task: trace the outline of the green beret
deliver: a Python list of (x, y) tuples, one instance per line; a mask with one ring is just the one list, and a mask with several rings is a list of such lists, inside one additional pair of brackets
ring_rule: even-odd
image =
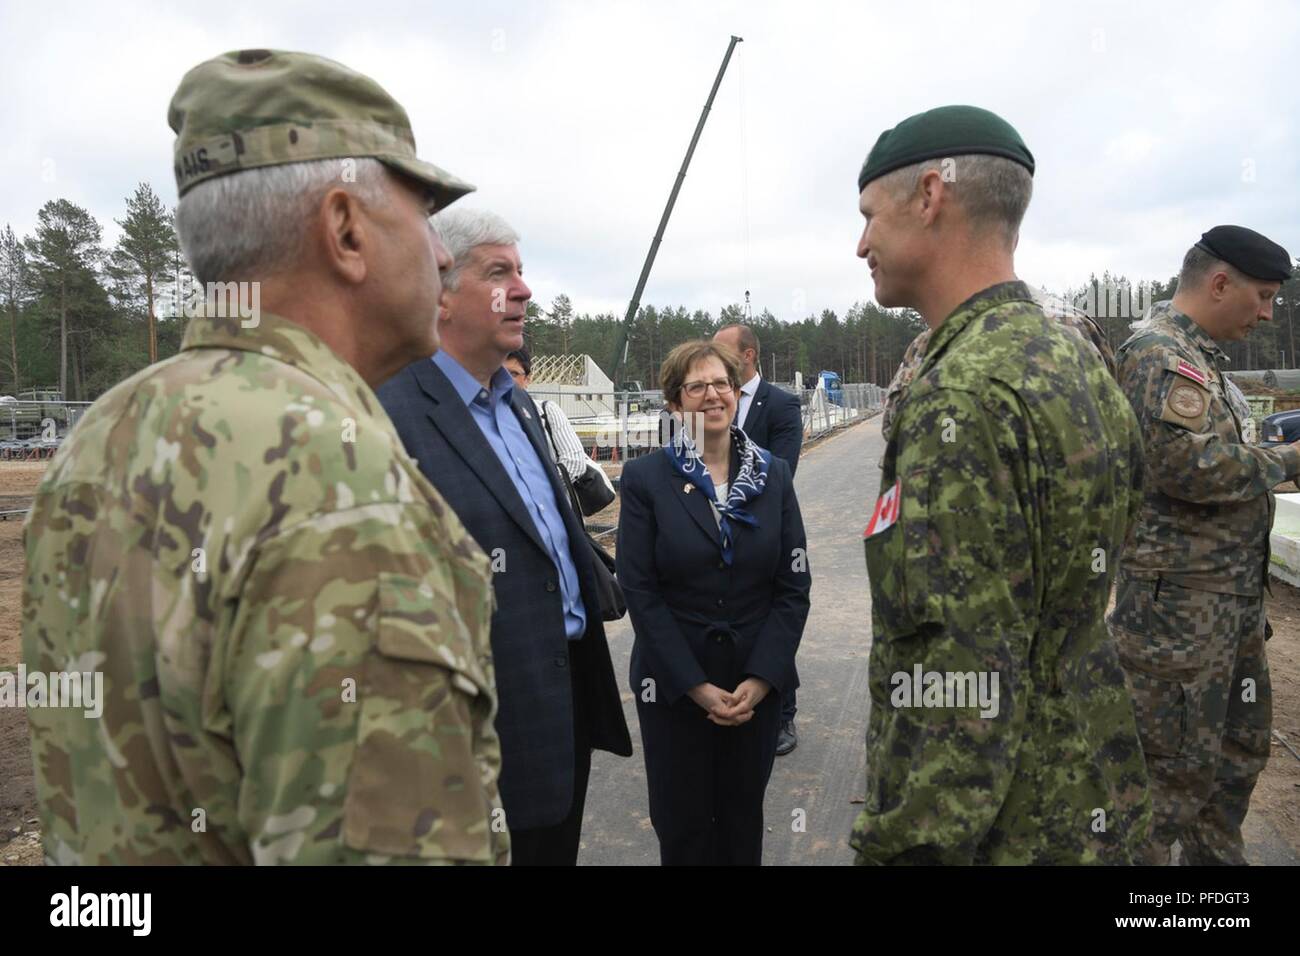
[(882, 133), (865, 160), (858, 178), (858, 192), (862, 191), (869, 182), (891, 171), (929, 159), (971, 154), (987, 154), (1005, 157), (1026, 167), (1032, 176), (1035, 160), (1018, 133), (1010, 124), (992, 112), (972, 106), (954, 105), (936, 108), (907, 118), (893, 128)]
[(1285, 282), (1291, 277), (1292, 265), (1291, 257), (1283, 247), (1254, 231), (1244, 227), (1231, 225), (1221, 225), (1208, 230), (1195, 245), (1216, 258), (1230, 264), (1246, 275), (1261, 280)]
[(168, 120), (177, 137), (174, 149), (176, 182), (181, 197), (198, 182), (245, 169), (334, 158), (372, 157), (426, 186), (440, 209), (476, 188), (438, 167), (417, 158), (409, 119), (404, 109), (378, 83), (331, 60), (308, 54), (271, 50), (247, 50), (227, 53), (193, 67), (182, 79), (170, 104)]

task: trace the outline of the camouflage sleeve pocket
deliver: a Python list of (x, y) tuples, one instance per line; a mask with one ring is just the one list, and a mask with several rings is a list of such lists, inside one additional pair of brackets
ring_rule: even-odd
[(343, 844), (377, 855), (491, 863), (493, 856), (489, 826), (492, 807), (482, 782), (482, 772), (475, 750), (476, 730), (491, 719), (491, 694), (474, 655), (467, 630), (450, 600), (440, 600), (426, 581), (384, 572), (379, 578), (379, 603), (375, 645), (367, 656), (358, 702), (361, 710), (344, 811)]

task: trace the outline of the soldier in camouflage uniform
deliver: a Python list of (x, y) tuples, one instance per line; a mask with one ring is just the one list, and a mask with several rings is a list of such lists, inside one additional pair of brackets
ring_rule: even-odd
[(1226, 356), (1217, 342), (1243, 338), (1257, 321), (1271, 317), (1272, 299), (1291, 267), (1284, 249), (1242, 227), (1216, 227), (1187, 253), (1174, 301), (1153, 305), (1145, 323), (1119, 350), (1119, 380), (1142, 426), (1147, 474), (1140, 518), (1123, 556), (1110, 624), (1131, 682), (1152, 790), (1154, 826), (1144, 858), (1151, 863), (1168, 863), (1175, 838), (1181, 843), (1184, 864), (1245, 864), (1241, 826), (1253, 789), (1270, 753), (1271, 695), (1265, 649), (1264, 591), (1267, 587), (1274, 486), (1300, 474), (1300, 449), (1291, 444), (1267, 449), (1245, 443), (1242, 429), (1250, 413), (1243, 395), (1222, 373)]
[[(861, 209), (868, 222), (857, 253), (869, 261), (880, 305), (916, 307), (933, 331), (922, 361), (894, 415), (877, 504), (864, 539), (873, 603), (866, 800), (851, 837), (859, 863), (1131, 863), (1150, 819), (1147, 783), (1131, 702), (1103, 617), (1111, 580), (1109, 569), (1139, 502), (1140, 443), (1133, 415), (1096, 351), (1037, 306), (1027, 285), (1015, 280), (1012, 250), (1031, 189), (1032, 157), (1013, 128), (991, 113), (971, 107), (945, 107), (915, 116), (879, 137), (860, 174)], [(971, 684), (987, 678), (992, 706), (971, 706)]]
[[(1097, 349), (1113, 378), (1116, 373), (1115, 358), (1103, 331), (1095, 320), (1080, 310), (1057, 299), (1047, 297), (1034, 289), (1034, 299), (1049, 318), (1057, 319), (1065, 326), (1079, 331)], [(905, 351), (897, 371), (887, 387), (881, 421), (882, 437), (888, 442), (897, 408), (923, 359), (932, 331), (926, 328), (916, 336)]]
[[(299, 54), (246, 50), (203, 63), (184, 77), (172, 105), (180, 194), (177, 231), (200, 280), (258, 280), (269, 310), (249, 316), (199, 315), (188, 326), (180, 353), (135, 375), (96, 401), (59, 450), (39, 487), (25, 532), (23, 656), (28, 669), (102, 671), (106, 701), (98, 721), (77, 710), (34, 708), (29, 716), (47, 861), (72, 864), (489, 863), (508, 861), (508, 837), (500, 823), (494, 678), (487, 635), (493, 602), (487, 559), (405, 453), (371, 386), (435, 347), (438, 269), (451, 261), (428, 227), (427, 213), (473, 188), (416, 158), (406, 114), (376, 83), (331, 61)], [(238, 218), (259, 194), (294, 250), (274, 270), (261, 260), (213, 273), (241, 228), (242, 250), (257, 249), (258, 221)], [(280, 195), (271, 188), (282, 173), (305, 177)], [(384, 272), (400, 252), (403, 271)]]

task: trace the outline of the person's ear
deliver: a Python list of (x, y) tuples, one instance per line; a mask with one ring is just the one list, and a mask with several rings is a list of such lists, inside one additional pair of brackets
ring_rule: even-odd
[(449, 290), (444, 282), (441, 289), (439, 297), (439, 307), (438, 314), (440, 323), (445, 323), (450, 321), (451, 314), (451, 290)]
[(918, 183), (916, 196), (919, 200), (918, 211), (922, 225), (929, 227), (933, 224), (945, 202), (950, 201), (941, 172), (937, 169), (930, 169), (923, 173)]
[(1216, 301), (1222, 301), (1225, 297), (1227, 293), (1227, 288), (1230, 283), (1230, 278), (1225, 271), (1214, 272), (1210, 284), (1211, 294)]
[(360, 202), (352, 194), (341, 188), (332, 188), (321, 200), (317, 222), (321, 248), (327, 267), (347, 283), (358, 285), (366, 279), (368, 272), (366, 255), (371, 253), (372, 231), (362, 212)]

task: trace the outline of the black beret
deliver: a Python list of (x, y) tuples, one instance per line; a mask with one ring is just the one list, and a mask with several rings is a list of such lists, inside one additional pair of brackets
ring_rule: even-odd
[(1032, 176), (1035, 167), (1033, 156), (1014, 127), (992, 112), (973, 106), (953, 105), (936, 108), (910, 117), (881, 134), (862, 166), (858, 179), (859, 193), (871, 181), (891, 171), (928, 159), (970, 154), (987, 154), (1005, 157), (1025, 166)]
[(1292, 267), (1291, 257), (1283, 247), (1254, 231), (1244, 227), (1231, 225), (1219, 225), (1204, 233), (1196, 246), (1216, 258), (1228, 263), (1246, 275), (1260, 280), (1285, 281), (1291, 277)]

